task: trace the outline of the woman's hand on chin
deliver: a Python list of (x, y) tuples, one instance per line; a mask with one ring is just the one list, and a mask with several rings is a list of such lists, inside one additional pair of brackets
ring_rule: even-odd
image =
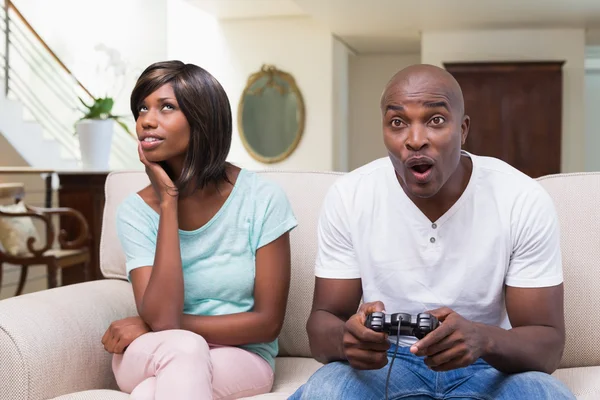
[(161, 165), (155, 162), (148, 161), (139, 142), (138, 146), (138, 150), (140, 161), (144, 164), (146, 172), (151, 182), (153, 188), (157, 195), (158, 195), (160, 204), (162, 205), (166, 202), (177, 200), (179, 194), (178, 189)]

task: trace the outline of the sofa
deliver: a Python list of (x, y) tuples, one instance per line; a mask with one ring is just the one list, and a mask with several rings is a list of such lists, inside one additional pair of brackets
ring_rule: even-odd
[[(137, 314), (131, 288), (125, 277), (124, 268), (125, 260), (116, 235), (115, 216), (117, 205), (129, 194), (149, 184), (145, 172), (112, 172), (106, 180), (106, 200), (100, 246), (100, 263), (105, 279), (42, 291), (0, 301), (0, 400), (30, 400), (49, 399), (72, 400), (113, 400), (129, 398), (126, 394), (119, 392), (111, 371), (111, 356), (102, 348), (101, 337), (112, 321)], [(553, 375), (567, 384), (579, 399), (600, 399), (600, 302), (600, 172), (548, 176), (538, 179), (555, 201), (561, 223), (565, 286), (565, 314), (567, 330), (566, 348), (559, 368)], [(316, 226), (321, 204), (329, 187), (341, 174), (330, 172), (264, 172), (263, 176), (279, 184), (286, 191), (300, 225), (291, 233), (292, 257), (292, 279), (285, 323), (279, 338), (280, 352), (276, 360), (276, 378), (272, 392), (252, 399), (285, 399), (322, 365), (311, 357), (305, 326), (311, 307), (314, 281), (313, 268), (316, 251)]]

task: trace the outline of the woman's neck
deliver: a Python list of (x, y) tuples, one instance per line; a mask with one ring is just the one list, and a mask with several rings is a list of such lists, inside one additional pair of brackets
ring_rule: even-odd
[[(206, 183), (204, 187), (200, 188), (196, 187), (193, 190), (189, 191), (184, 190), (185, 195), (180, 195), (180, 199), (194, 199), (203, 201), (216, 195), (221, 195), (224, 193), (228, 193), (235, 182), (238, 174), (235, 167), (233, 169), (231, 164), (225, 164), (225, 175), (228, 177), (217, 182), (212, 181)], [(193, 180), (188, 184), (193, 186), (197, 184), (197, 181)], [(174, 176), (175, 180), (180, 176), (181, 172)], [(173, 170), (175, 173), (177, 170)]]
[(176, 181), (180, 176), (183, 170), (184, 161), (184, 157), (182, 156), (183, 157), (178, 157), (170, 159), (164, 162), (167, 165), (172, 176), (173, 181)]

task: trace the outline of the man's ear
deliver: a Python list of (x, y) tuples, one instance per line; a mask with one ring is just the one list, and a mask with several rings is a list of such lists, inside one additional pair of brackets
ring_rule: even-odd
[(464, 145), (468, 136), (470, 125), (470, 117), (467, 115), (465, 115), (462, 122), (461, 127), (461, 145)]

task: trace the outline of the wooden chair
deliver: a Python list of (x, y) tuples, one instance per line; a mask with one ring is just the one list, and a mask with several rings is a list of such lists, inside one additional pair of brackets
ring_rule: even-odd
[[(84, 276), (86, 281), (90, 279), (90, 273), (89, 269), (90, 255), (89, 245), (90, 237), (88, 225), (82, 214), (74, 209), (66, 208), (40, 208), (26, 205), (27, 213), (7, 213), (0, 211), (0, 217), (17, 218), (28, 217), (40, 220), (44, 223), (46, 235), (46, 244), (40, 249), (39, 244), (34, 248), (35, 238), (31, 237), (27, 239), (27, 247), (30, 253), (16, 256), (12, 255), (0, 248), (0, 290), (2, 285), (2, 270), (4, 262), (22, 266), (19, 282), (15, 296), (19, 296), (22, 292), (26, 281), (29, 266), (36, 265), (46, 265), (48, 288), (55, 288), (57, 284), (57, 273), (59, 269), (73, 267), (78, 265), (84, 268)], [(60, 249), (53, 248), (55, 237), (55, 229), (52, 222), (52, 217), (56, 215), (72, 217), (78, 220), (80, 228), (77, 237), (72, 241), (67, 240), (67, 232), (62, 228), (58, 236)], [(24, 198), (24, 185), (19, 183), (0, 184), (0, 198), (13, 198), (16, 204)]]

